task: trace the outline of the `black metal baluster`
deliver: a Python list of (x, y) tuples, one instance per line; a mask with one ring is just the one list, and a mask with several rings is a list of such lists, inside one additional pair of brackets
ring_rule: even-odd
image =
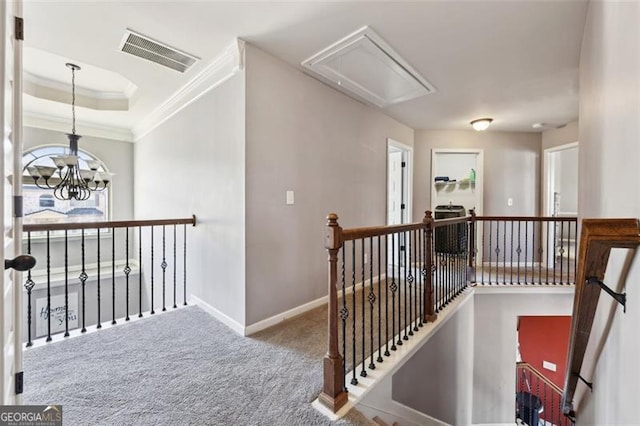
[(388, 253), (389, 249), (388, 240), (388, 233), (385, 236), (385, 343), (385, 356), (390, 356), (389, 347), (389, 334), (388, 307), (389, 295), (388, 272)]
[(138, 229), (138, 258), (139, 283), (139, 318), (143, 317), (142, 310), (142, 270), (143, 272), (142, 265), (142, 242), (143, 244), (142, 235), (142, 226), (139, 226)]
[(492, 245), (492, 223), (493, 223), (490, 219), (489, 224), (489, 270), (488, 274), (489, 284), (493, 283), (492, 282), (492, 254), (493, 250)]
[(69, 310), (68, 287), (68, 230), (64, 230), (64, 259), (65, 281), (65, 330), (64, 337), (68, 337), (69, 335), (68, 314)]
[(51, 271), (50, 248), (50, 231), (46, 231), (46, 246), (47, 268), (47, 337), (46, 341), (48, 342), (52, 340), (51, 335)]
[(546, 225), (547, 223), (546, 238), (546, 255), (547, 259), (545, 261), (546, 268), (545, 274), (546, 272), (546, 284), (549, 285), (549, 272), (550, 266), (548, 263), (550, 257), (552, 252), (550, 251), (549, 238), (551, 226), (551, 222), (547, 220)]
[(96, 328), (98, 329), (102, 328), (101, 321), (101, 260), (101, 250), (100, 231), (100, 227), (97, 230), (97, 288), (96, 286), (97, 292), (97, 323)]
[(379, 363), (383, 362), (382, 353), (382, 339), (381, 332), (382, 334), (381, 323), (382, 317), (381, 312), (382, 300), (381, 298), (382, 294), (382, 290), (381, 259), (381, 238), (379, 235), (377, 238), (377, 254), (378, 276), (378, 298), (377, 296), (378, 304), (378, 353), (377, 362)]
[[(33, 345), (32, 338), (32, 291), (36, 283), (32, 280), (31, 269), (27, 270), (27, 279), (25, 282), (24, 286), (27, 291), (27, 327), (28, 341), (25, 347), (29, 347)], [(31, 233), (30, 230), (27, 234), (27, 254), (31, 255)]]
[(401, 269), (402, 250), (401, 233), (397, 233), (398, 246), (397, 255), (397, 281), (398, 317), (398, 330), (396, 346), (403, 346), (402, 337), (402, 290), (402, 269)]
[(409, 324), (407, 317), (407, 309), (410, 308), (410, 300), (408, 303), (407, 296), (408, 270), (409, 269), (407, 259), (407, 247), (409, 243), (406, 231), (402, 233), (403, 237), (403, 247), (404, 281), (403, 285), (404, 297), (404, 322), (403, 326), (404, 334), (403, 339), (408, 341), (407, 329)]
[(545, 222), (540, 222), (538, 223), (539, 231), (539, 239), (540, 237), (538, 252), (539, 259), (538, 266), (538, 272), (539, 282), (541, 283), (543, 282), (542, 273), (542, 265), (544, 257), (543, 241), (544, 223)]
[[(528, 259), (528, 221), (525, 221), (525, 263)], [(527, 268), (524, 269), (525, 277), (525, 282), (529, 282), (527, 280)], [(532, 271), (532, 276), (531, 278), (533, 283), (533, 269)]]
[(185, 223), (183, 226), (183, 305), (186, 306), (187, 304), (187, 275), (186, 271), (187, 257), (187, 228)]
[(560, 223), (560, 247), (559, 251), (560, 257), (560, 283), (558, 284), (563, 284), (563, 266), (564, 260), (563, 262), (564, 246), (564, 233), (563, 235), (564, 227), (564, 221), (561, 220)]
[(532, 282), (538, 284), (542, 281), (535, 279), (535, 252), (536, 254), (535, 245), (537, 239), (536, 236), (536, 222), (532, 222), (532, 248), (531, 252), (532, 256), (531, 267)]
[(421, 228), (418, 233), (419, 239), (419, 247), (421, 248), (421, 252), (419, 256), (420, 262), (420, 274), (421, 284), (419, 292), (420, 301), (419, 302), (419, 327), (423, 327), (424, 310), (425, 296), (426, 270), (426, 263), (425, 259), (426, 253), (426, 247), (425, 229)]
[(176, 273), (177, 263), (177, 243), (176, 245), (177, 232), (176, 223), (173, 226), (173, 302), (174, 300), (173, 309), (177, 308), (176, 298), (177, 290), (177, 277)]
[(129, 276), (131, 269), (129, 263), (129, 229), (130, 228), (126, 227), (125, 236), (125, 266), (123, 270), (125, 276), (126, 288), (126, 292), (125, 296), (126, 302), (125, 313), (126, 311), (125, 321), (130, 321), (129, 312)]
[[(347, 338), (346, 331), (346, 324), (349, 313), (346, 302), (346, 274), (345, 270), (346, 258), (346, 245), (344, 245), (341, 250), (342, 254), (341, 274), (342, 280), (342, 307), (340, 311), (340, 316), (342, 323), (342, 349), (343, 361), (342, 365), (343, 369), (343, 376), (347, 377), (346, 376), (346, 342)], [(347, 391), (346, 382), (343, 389), (345, 392)]]
[(85, 231), (86, 230), (82, 229), (81, 234), (81, 254), (82, 270), (79, 279), (81, 283), (82, 299), (82, 327), (81, 331), (82, 333), (86, 332), (86, 320), (86, 310), (85, 295), (86, 281), (88, 277), (86, 273), (85, 262)]
[(112, 234), (112, 320), (111, 324), (114, 325), (117, 323), (116, 318), (116, 283), (116, 276), (115, 269), (116, 261), (115, 252), (116, 232), (116, 228), (111, 228)]
[[(370, 282), (368, 298), (369, 303), (370, 307), (370, 350), (370, 360), (369, 369), (375, 369), (375, 365), (373, 361), (374, 353), (374, 322), (373, 318), (374, 312), (374, 305), (376, 298), (374, 293), (373, 282), (373, 237), (369, 237), (369, 269)], [(363, 292), (365, 290), (363, 286)], [(363, 242), (364, 245), (364, 239)]]
[(414, 307), (413, 311), (414, 315), (410, 318), (414, 324), (414, 328), (413, 331), (418, 331), (418, 322), (416, 317), (418, 314), (418, 297), (419, 275), (418, 269), (419, 265), (418, 260), (419, 248), (418, 243), (417, 230), (413, 230), (413, 241), (414, 245), (413, 254), (414, 260), (411, 267), (413, 282), (413, 291), (414, 295), (413, 299)]
[[(518, 221), (518, 245), (516, 250), (517, 256), (517, 284), (520, 285), (522, 284), (520, 277), (521, 261), (522, 248), (521, 247), (521, 235), (522, 237), (521, 228), (521, 221)], [(525, 258), (525, 263), (524, 268), (526, 268), (526, 260)]]
[(558, 252), (557, 251), (557, 239), (558, 241), (557, 232), (557, 222), (558, 221), (554, 220), (554, 228), (553, 249), (553, 273), (552, 278), (554, 286), (555, 285), (557, 285), (557, 265), (556, 257)]
[(514, 222), (512, 219), (511, 223), (510, 244), (510, 284), (513, 285), (513, 266), (514, 252), (513, 248), (514, 232)]
[(365, 239), (363, 238), (359, 241), (361, 241), (361, 298), (362, 325), (361, 330), (362, 339), (361, 352), (362, 356), (361, 361), (361, 368), (360, 377), (366, 377), (367, 373), (365, 369), (365, 364), (366, 358), (365, 354), (366, 342), (366, 320), (365, 297), (366, 286), (365, 265)]
[(397, 289), (397, 285), (395, 281), (396, 274), (395, 273), (395, 236), (393, 233), (391, 236), (391, 246), (392, 254), (391, 258), (392, 264), (391, 263), (392, 279), (391, 287), (392, 297), (392, 334), (392, 343), (391, 350), (395, 351), (397, 348), (395, 342), (395, 298)]
[[(487, 235), (486, 230), (486, 221), (482, 221), (482, 240), (481, 244), (482, 248), (482, 259), (480, 260), (481, 278), (481, 282), (484, 283), (484, 262), (486, 250), (485, 245), (485, 236)], [(477, 264), (479, 262), (476, 262), (476, 266)]]
[(507, 222), (503, 220), (503, 249), (502, 247), (503, 253), (503, 280), (504, 284), (507, 284), (507, 271), (506, 267), (507, 247), (506, 241), (507, 229)]
[(164, 224), (162, 227), (162, 257), (163, 257), (161, 265), (162, 271), (162, 311), (166, 311), (166, 269), (168, 265), (166, 261), (166, 227)]
[(151, 251), (150, 267), (151, 283), (150, 312), (151, 315), (155, 314), (154, 307), (154, 269), (155, 265), (154, 260), (154, 226), (151, 226), (150, 231), (151, 235), (151, 239), (150, 243)]
[(351, 385), (357, 385), (358, 381), (356, 375), (357, 366), (356, 359), (356, 319), (357, 315), (356, 302), (356, 240), (352, 240), (352, 308), (353, 312), (352, 329), (352, 370), (353, 376), (351, 380)]
[(413, 317), (413, 306), (412, 299), (413, 291), (412, 289), (413, 285), (412, 262), (412, 244), (411, 231), (409, 231), (408, 238), (405, 244), (406, 247), (408, 247), (408, 262), (405, 262), (405, 272), (408, 271), (407, 278), (409, 290), (408, 296), (409, 300), (408, 304), (409, 306), (409, 320), (406, 325), (409, 330), (408, 334), (412, 336), (413, 332), (411, 325)]

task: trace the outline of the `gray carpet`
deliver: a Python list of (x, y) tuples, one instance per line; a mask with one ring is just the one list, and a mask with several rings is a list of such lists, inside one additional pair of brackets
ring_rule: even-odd
[[(310, 406), (322, 388), (322, 358), (326, 349), (326, 308), (322, 307), (248, 338), (240, 337), (197, 307), (187, 307), (154, 318), (120, 326), (66, 341), (30, 350), (25, 353), (25, 404), (63, 404), (64, 425), (322, 425), (333, 424)], [(342, 425), (369, 425), (373, 423), (353, 409), (347, 417), (336, 423)]]

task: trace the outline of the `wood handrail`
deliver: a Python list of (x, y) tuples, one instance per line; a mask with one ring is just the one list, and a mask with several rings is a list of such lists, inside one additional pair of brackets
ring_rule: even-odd
[[(395, 233), (415, 230), (427, 227), (425, 220), (424, 221), (409, 224), (387, 225), (368, 227), (345, 229), (342, 230), (342, 241), (349, 241), (372, 237), (394, 234)], [(464, 216), (462, 217), (458, 217), (443, 219), (439, 219), (433, 220), (433, 227), (436, 228), (455, 224), (466, 223), (470, 221), (470, 216)]]
[(593, 277), (603, 281), (611, 249), (616, 248), (634, 248), (640, 245), (640, 224), (637, 219), (583, 219), (578, 258), (578, 267), (572, 317), (570, 341), (563, 397), (563, 412), (567, 415), (574, 416), (573, 401), (587, 346), (594, 320), (601, 290), (599, 286), (587, 284), (587, 279)]
[(342, 241), (348, 241), (385, 235), (389, 235), (394, 233), (414, 230), (422, 228), (426, 225), (422, 222), (417, 222), (417, 223), (393, 225), (380, 226), (346, 229), (342, 230)]
[(189, 224), (196, 226), (196, 216), (193, 214), (191, 218), (171, 219), (147, 220), (113, 221), (89, 222), (67, 223), (35, 224), (27, 224), (23, 225), (23, 232), (51, 231), (60, 230), (91, 229), (120, 228), (170, 225)]
[(558, 395), (562, 395), (562, 389), (545, 376), (534, 367), (527, 362), (517, 362), (516, 367), (521, 368), (527, 369), (533, 373), (537, 377), (544, 382), (554, 390)]
[(475, 216), (475, 221), (519, 221), (542, 222), (577, 222), (577, 217), (547, 217), (525, 216)]

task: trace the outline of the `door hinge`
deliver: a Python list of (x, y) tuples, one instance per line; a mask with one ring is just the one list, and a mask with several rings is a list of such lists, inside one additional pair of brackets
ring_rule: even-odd
[(404, 167), (402, 168), (406, 167), (406, 162), (404, 161), (401, 162), (401, 167)]
[(24, 40), (24, 22), (23, 18), (19, 17), (15, 16), (17, 17), (14, 17), (15, 35), (15, 39), (18, 40)]
[(15, 394), (22, 394), (24, 385), (23, 378), (23, 373), (22, 371), (15, 374)]
[(403, 202), (400, 207), (401, 209), (405, 209), (406, 207), (406, 206)]

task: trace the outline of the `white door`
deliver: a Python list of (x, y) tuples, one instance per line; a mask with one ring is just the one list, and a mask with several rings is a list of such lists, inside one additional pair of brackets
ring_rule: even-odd
[(403, 224), (403, 195), (404, 191), (403, 184), (403, 173), (402, 168), (403, 156), (401, 151), (388, 152), (388, 206), (387, 225)]
[[(12, 259), (20, 247), (21, 219), (14, 217), (14, 208), (13, 197), (21, 193), (20, 181), (13, 187), (13, 175), (21, 176), (21, 141), (22, 123), (21, 119), (22, 73), (22, 42), (15, 39), (16, 25), (15, 16), (21, 16), (21, 1), (3, 1), (0, 7), (0, 76), (3, 86), (2, 96), (0, 100), (0, 117), (2, 128), (3, 159), (0, 163), (0, 189), (4, 193), (0, 200), (0, 209), (2, 216), (3, 243), (0, 247), (2, 259)], [(19, 283), (21, 275), (10, 269), (4, 272), (0, 281), (0, 286), (3, 290), (0, 305), (0, 335), (2, 347), (0, 365), (2, 380), (0, 387), (0, 396), (2, 404), (18, 404), (22, 401), (17, 393), (21, 393), (22, 349), (22, 289)]]

